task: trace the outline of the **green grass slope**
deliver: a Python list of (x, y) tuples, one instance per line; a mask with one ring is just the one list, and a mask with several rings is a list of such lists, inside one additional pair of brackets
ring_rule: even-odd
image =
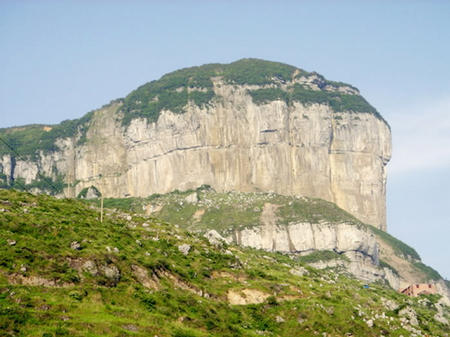
[[(182, 228), (192, 232), (205, 232), (213, 228), (225, 236), (232, 234), (234, 230), (262, 225), (260, 219), (265, 203), (277, 204), (277, 224), (282, 226), (294, 222), (303, 222), (316, 223), (325, 222), (333, 224), (347, 223), (368, 228), (373, 232), (379, 242), (383, 242), (390, 247), (389, 251), (381, 250), (380, 259), (382, 267), (387, 267), (405, 279), (415, 278), (410, 282), (425, 282), (442, 279), (438, 272), (422, 263), (419, 255), (413, 248), (387, 233), (372, 226), (363, 223), (347, 212), (330, 202), (314, 198), (290, 196), (284, 196), (272, 193), (253, 193), (231, 192), (218, 193), (206, 185), (193, 190), (177, 191), (162, 195), (156, 194), (146, 198), (105, 199), (105, 206), (111, 208), (143, 214), (151, 210), (153, 215), (167, 222), (178, 225)], [(318, 252), (314, 258), (317, 262), (318, 257), (323, 261), (341, 257), (331, 252), (323, 253)], [(99, 207), (100, 200), (91, 200), (86, 202)]]
[[(348, 336), (411, 336), (419, 331), (424, 335), (446, 336), (449, 327), (435, 320), (437, 295), (416, 299), (408, 298), (380, 284), (374, 284), (367, 289), (359, 282), (347, 276), (303, 267), (287, 256), (231, 246), (211, 246), (205, 239), (157, 219), (118, 211), (107, 210), (104, 221), (100, 222), (98, 209), (76, 200), (60, 200), (47, 196), (37, 196), (11, 190), (0, 190), (0, 334), (6, 336), (263, 336)], [(417, 322), (405, 314), (405, 308), (415, 313)]]

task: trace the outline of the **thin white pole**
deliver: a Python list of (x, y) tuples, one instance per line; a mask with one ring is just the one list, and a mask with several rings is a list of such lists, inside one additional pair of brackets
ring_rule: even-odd
[(101, 224), (103, 221), (103, 193), (101, 196)]

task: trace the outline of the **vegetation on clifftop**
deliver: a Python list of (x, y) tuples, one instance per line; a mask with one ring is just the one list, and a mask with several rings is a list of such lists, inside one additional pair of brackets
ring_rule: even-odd
[[(199, 107), (205, 107), (212, 103), (216, 97), (213, 88), (213, 78), (220, 77), (225, 83), (237, 85), (268, 86), (267, 88), (257, 88), (248, 91), (255, 103), (259, 104), (280, 99), (288, 103), (299, 102), (306, 104), (318, 103), (327, 104), (336, 111), (370, 112), (381, 118), (377, 111), (360, 95), (345, 94), (337, 91), (317, 90), (312, 90), (297, 83), (286, 90), (282, 86), (290, 81), (314, 75), (320, 82), (320, 87), (327, 85), (337, 88), (344, 86), (355, 89), (349, 85), (339, 82), (328, 81), (317, 73), (310, 73), (287, 64), (256, 59), (242, 59), (229, 64), (210, 64), (182, 69), (166, 74), (159, 79), (145, 84), (133, 91), (123, 99), (114, 100), (121, 102), (122, 124), (127, 127), (134, 118), (145, 118), (151, 122), (156, 122), (162, 110), (169, 110), (175, 113), (183, 113), (189, 104), (193, 104)], [(78, 119), (67, 120), (55, 125), (32, 125), (0, 129), (0, 136), (10, 147), (4, 143), (0, 142), (0, 155), (17, 153), (27, 158), (36, 159), (40, 150), (46, 153), (59, 150), (56, 144), (56, 139), (78, 137), (78, 145), (86, 142), (86, 133), (93, 115), (92, 111)]]
[(248, 91), (255, 103), (262, 103), (280, 99), (287, 102), (297, 101), (306, 104), (317, 103), (328, 104), (336, 111), (370, 112), (381, 118), (376, 110), (360, 95), (345, 94), (336, 91), (314, 90), (296, 84), (287, 91), (279, 86), (296, 79), (313, 75), (318, 77), (322, 86), (329, 85), (336, 88), (346, 86), (357, 90), (353, 87), (340, 82), (327, 81), (322, 76), (315, 73), (310, 73), (287, 64), (256, 59), (242, 59), (229, 64), (209, 64), (197, 67), (186, 68), (164, 75), (160, 79), (145, 84), (135, 90), (126, 97), (122, 109), (124, 116), (122, 123), (126, 126), (135, 118), (145, 118), (151, 122), (156, 122), (162, 110), (169, 110), (175, 113), (183, 113), (190, 101), (200, 107), (206, 106), (213, 101), (214, 97), (212, 78), (219, 77), (226, 83), (240, 85), (272, 86), (268, 88), (262, 88)]
[(79, 119), (69, 120), (64, 121), (56, 125), (29, 125), (18, 127), (6, 128), (0, 129), (0, 136), (3, 140), (0, 144), (0, 157), (7, 154), (15, 157), (19, 156), (33, 160), (37, 158), (40, 150), (45, 153), (53, 152), (58, 150), (56, 143), (56, 139), (73, 138), (79, 134), (78, 145), (86, 141), (86, 135), (93, 112), (89, 112)]
[(248, 91), (255, 103), (260, 104), (268, 103), (275, 100), (281, 100), (289, 104), (293, 102), (299, 102), (306, 105), (315, 104), (327, 104), (336, 112), (343, 112), (347, 111), (354, 112), (364, 112), (371, 113), (381, 118), (376, 109), (372, 106), (360, 95), (346, 94), (339, 92), (330, 92), (318, 90), (311, 90), (299, 84), (296, 84), (286, 91), (279, 88), (267, 88), (252, 90)]

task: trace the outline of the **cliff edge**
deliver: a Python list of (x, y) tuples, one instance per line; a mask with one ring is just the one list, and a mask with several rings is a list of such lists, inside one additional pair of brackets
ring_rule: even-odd
[[(179, 70), (140, 87), (124, 98), (115, 101), (74, 121), (67, 121), (55, 126), (37, 125), (0, 130), (1, 135), (13, 146), (14, 151), (2, 144), (0, 150), (0, 178), (4, 187), (20, 187), (74, 197), (87, 187), (94, 186), (108, 197), (140, 196), (194, 188), (204, 184), (210, 185), (217, 191), (237, 191), (246, 192), (261, 191), (318, 198), (333, 202), (364, 222), (386, 230), (385, 192), (386, 184), (385, 167), (391, 156), (391, 136), (389, 126), (379, 114), (359, 93), (357, 89), (344, 83), (328, 81), (317, 73), (310, 73), (288, 65), (253, 59), (244, 59), (227, 65), (213, 64)], [(53, 187), (48, 188), (50, 179)]]

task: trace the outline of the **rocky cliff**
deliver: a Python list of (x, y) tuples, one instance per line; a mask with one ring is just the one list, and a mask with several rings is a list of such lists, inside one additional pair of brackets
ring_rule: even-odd
[(385, 205), (386, 165), (391, 155), (390, 128), (374, 108), (369, 105), (354, 87), (342, 83), (328, 81), (316, 73), (309, 73), (291, 66), (259, 60), (242, 60), (228, 65), (209, 65), (180, 70), (140, 87), (129, 95), (85, 116), (82, 120), (67, 122), (57, 126), (35, 126), (2, 130), (2, 136), (13, 143), (25, 133), (32, 145), (21, 143), (12, 150), (4, 146), (1, 150), (0, 168), (5, 185), (41, 190), (47, 188), (49, 178), (53, 181), (51, 191), (60, 193), (63, 186), (65, 196), (75, 196), (92, 184), (108, 197), (140, 196), (194, 188), (206, 183), (218, 191), (269, 191), (286, 195), (301, 195), (320, 198), (333, 202), (365, 222), (386, 230)]
[[(125, 211), (131, 210), (137, 214), (155, 217), (176, 225), (191, 232), (204, 234), (213, 244), (221, 240), (229, 244), (250, 247), (267, 252), (279, 252), (301, 263), (306, 263), (318, 269), (332, 269), (340, 273), (349, 274), (366, 282), (382, 281), (387, 283), (397, 291), (415, 283), (434, 283), (440, 294), (450, 298), (445, 282), (438, 272), (423, 264), (418, 253), (411, 247), (381, 230), (363, 223), (334, 204), (323, 200), (296, 196), (285, 196), (272, 193), (254, 192), (250, 193), (236, 192), (218, 193), (206, 185), (195, 190), (177, 191), (162, 195), (158, 194), (143, 198), (105, 199), (105, 207), (121, 209)], [(99, 199), (88, 201), (99, 206)]]

